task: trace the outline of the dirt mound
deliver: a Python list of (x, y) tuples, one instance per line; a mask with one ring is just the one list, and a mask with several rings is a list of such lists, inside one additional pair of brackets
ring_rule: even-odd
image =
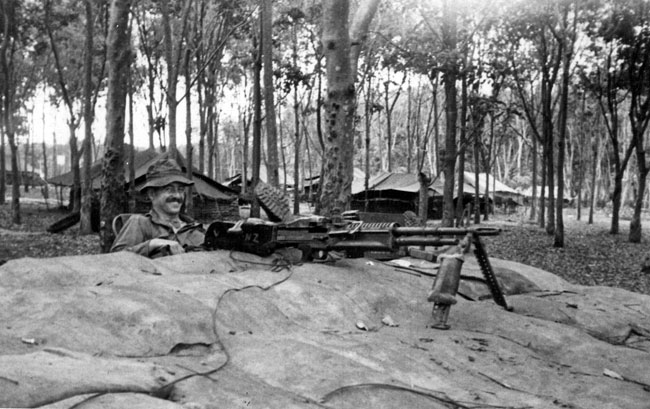
[(513, 311), (509, 312), (493, 303), (474, 259), (466, 261), (458, 304), (452, 306), (448, 332), (428, 328), (432, 305), (426, 301), (435, 273), (432, 263), (405, 259), (396, 266), (363, 259), (289, 266), (280, 259), (217, 251), (149, 260), (130, 253), (11, 261), (0, 267), (0, 347), (0, 407), (44, 406), (51, 408), (238, 408), (413, 408), (496, 407), (519, 408), (647, 408), (650, 386), (650, 296), (604, 287), (574, 286), (549, 273), (516, 263), (491, 260)]

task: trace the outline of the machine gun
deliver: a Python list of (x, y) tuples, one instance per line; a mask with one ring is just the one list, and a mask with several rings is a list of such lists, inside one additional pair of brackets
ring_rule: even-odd
[[(264, 256), (268, 256), (278, 248), (293, 247), (301, 249), (304, 261), (317, 260), (325, 260), (330, 251), (342, 252), (349, 258), (365, 257), (369, 252), (381, 253), (394, 258), (409, 254), (403, 251), (410, 246), (459, 246), (462, 240), (465, 248), (473, 245), (475, 255), (485, 280), (495, 302), (505, 308), (509, 308), (491, 266), (480, 237), (498, 235), (501, 230), (494, 228), (401, 227), (396, 223), (366, 223), (356, 220), (343, 220), (335, 221), (319, 216), (310, 216), (286, 223), (278, 223), (252, 218), (236, 222), (220, 221), (213, 222), (207, 230), (204, 246), (208, 249), (228, 249), (242, 251)], [(434, 286), (434, 290), (448, 294), (453, 298), (457, 292), (461, 266), (457, 267), (457, 278), (447, 285), (440, 280)], [(432, 295), (429, 301), (450, 305), (446, 297), (438, 298)]]

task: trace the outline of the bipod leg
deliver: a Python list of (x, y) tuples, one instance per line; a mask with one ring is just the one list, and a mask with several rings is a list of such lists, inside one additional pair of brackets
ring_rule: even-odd
[(497, 305), (499, 305), (509, 311), (513, 310), (508, 305), (490, 263), (484, 246), (480, 239), (480, 235), (474, 231), (473, 235), (474, 253), (482, 273), (490, 291), (493, 299)]

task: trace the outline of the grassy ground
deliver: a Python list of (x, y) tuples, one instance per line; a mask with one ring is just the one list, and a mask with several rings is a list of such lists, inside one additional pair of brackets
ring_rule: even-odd
[(48, 226), (69, 213), (55, 204), (46, 207), (44, 204), (32, 201), (21, 203), (22, 224), (18, 225), (12, 224), (10, 204), (0, 205), (0, 261), (24, 257), (50, 257), (67, 255), (96, 254), (100, 252), (99, 235), (81, 236), (77, 225), (60, 234), (52, 234), (45, 232)]
[(508, 218), (502, 216), (488, 223), (497, 225), (505, 230), (500, 236), (485, 238), (488, 254), (493, 257), (507, 259), (538, 267), (558, 275), (573, 283), (585, 285), (604, 285), (622, 288), (641, 293), (650, 294), (650, 274), (642, 272), (641, 267), (648, 252), (650, 220), (644, 220), (642, 224), (645, 228), (645, 236), (641, 243), (628, 243), (629, 220), (620, 220), (620, 233), (613, 235), (609, 233), (611, 220), (606, 214), (600, 213), (594, 217), (594, 224), (588, 224), (586, 215), (578, 222), (575, 210), (567, 209), (563, 217), (565, 230), (564, 247), (558, 248), (554, 247), (554, 236), (548, 234), (535, 223), (530, 222), (522, 217)]
[[(535, 224), (528, 221), (524, 214), (510, 215), (495, 215), (485, 225), (500, 227), (504, 230), (500, 236), (484, 238), (484, 242), (489, 256), (521, 262), (552, 272), (573, 283), (587, 285), (604, 285), (618, 287), (650, 295), (650, 274), (641, 272), (641, 266), (648, 251), (648, 238), (638, 245), (627, 242), (629, 221), (623, 219), (620, 224), (621, 234), (609, 235), (609, 217), (600, 213), (592, 225), (586, 224), (586, 217), (581, 221), (576, 220), (575, 211), (568, 209), (565, 214), (565, 247), (556, 249), (553, 245), (553, 238)], [(68, 213), (55, 205), (47, 207), (35, 201), (21, 203), (24, 222), (20, 225), (11, 225), (10, 204), (0, 205), (0, 261), (24, 257), (45, 257), (100, 253), (98, 235), (78, 236), (78, 225), (60, 234), (45, 233), (45, 228)], [(650, 219), (643, 222), (647, 233), (650, 228)]]

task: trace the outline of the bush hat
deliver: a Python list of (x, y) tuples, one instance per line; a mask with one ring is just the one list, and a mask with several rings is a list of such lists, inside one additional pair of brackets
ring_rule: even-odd
[(187, 186), (195, 184), (194, 182), (185, 177), (179, 165), (172, 159), (165, 158), (158, 160), (149, 167), (146, 174), (146, 183), (139, 189), (141, 193), (148, 188), (160, 188), (175, 183), (179, 183)]

